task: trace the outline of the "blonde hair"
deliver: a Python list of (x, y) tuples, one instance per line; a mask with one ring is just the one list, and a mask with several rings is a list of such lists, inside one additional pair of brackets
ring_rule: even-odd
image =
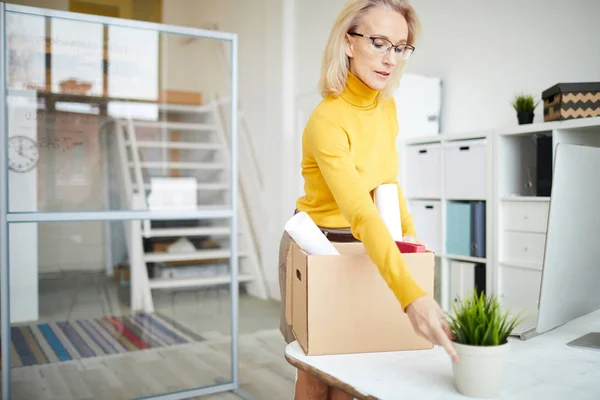
[[(323, 55), (321, 75), (319, 86), (323, 97), (329, 95), (337, 97), (345, 90), (350, 61), (345, 52), (345, 46), (346, 34), (356, 28), (367, 13), (372, 9), (380, 6), (387, 7), (403, 15), (408, 25), (408, 44), (414, 45), (421, 29), (420, 21), (414, 9), (407, 0), (350, 0), (341, 11), (331, 30), (330, 36)], [(384, 98), (391, 96), (399, 84), (405, 65), (404, 61), (397, 69), (387, 86), (378, 96)]]

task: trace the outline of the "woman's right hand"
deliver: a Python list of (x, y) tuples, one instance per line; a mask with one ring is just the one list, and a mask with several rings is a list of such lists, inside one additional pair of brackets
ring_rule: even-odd
[(452, 342), (452, 333), (449, 325), (444, 317), (441, 309), (435, 300), (428, 296), (424, 296), (415, 300), (406, 308), (406, 312), (416, 332), (427, 340), (436, 345), (443, 346), (451, 358), (453, 362), (457, 363), (459, 359), (458, 355)]

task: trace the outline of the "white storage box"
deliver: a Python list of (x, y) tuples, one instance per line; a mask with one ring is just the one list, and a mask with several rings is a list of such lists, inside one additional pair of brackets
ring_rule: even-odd
[(406, 179), (405, 195), (409, 197), (426, 198), (441, 198), (441, 167), (442, 163), (441, 158), (441, 144), (427, 144), (425, 145), (410, 145), (406, 147), (406, 161), (401, 169)]
[(486, 139), (477, 139), (479, 140), (460, 141), (445, 143), (443, 147), (444, 179), (444, 183), (445, 197), (449, 199), (482, 200), (486, 200), (487, 186)]
[(149, 209), (154, 210), (196, 210), (198, 206), (198, 198), (197, 179), (193, 177), (180, 177), (176, 178), (170, 177), (153, 177), (150, 179), (151, 191), (147, 200)]
[(408, 202), (408, 206), (414, 221), (417, 234), (420, 240), (427, 246), (428, 250), (438, 254), (442, 254), (442, 243), (443, 239), (441, 203), (440, 201), (413, 200)]

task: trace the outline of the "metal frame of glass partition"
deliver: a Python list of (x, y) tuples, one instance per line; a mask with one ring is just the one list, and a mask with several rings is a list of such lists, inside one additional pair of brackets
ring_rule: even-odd
[[(239, 389), (238, 362), (238, 314), (239, 310), (238, 251), (238, 190), (237, 139), (238, 131), (236, 122), (238, 117), (238, 39), (236, 34), (184, 27), (58, 11), (32, 7), (20, 6), (0, 2), (0, 84), (0, 283), (2, 355), (2, 399), (11, 399), (10, 326), (9, 244), (9, 224), (24, 223), (55, 222), (106, 221), (188, 219), (212, 219), (229, 218), (231, 223), (230, 244), (231, 342), (231, 382), (150, 397), (154, 399), (168, 400), (181, 399), (222, 392), (232, 391), (244, 398), (250, 397)], [(231, 130), (230, 199), (229, 206), (222, 209), (187, 211), (111, 210), (83, 212), (48, 212), (10, 213), (8, 206), (8, 148), (7, 144), (8, 132), (6, 96), (8, 96), (6, 62), (7, 58), (6, 39), (6, 12), (17, 13), (70, 20), (157, 31), (163, 33), (226, 41), (231, 44)]]

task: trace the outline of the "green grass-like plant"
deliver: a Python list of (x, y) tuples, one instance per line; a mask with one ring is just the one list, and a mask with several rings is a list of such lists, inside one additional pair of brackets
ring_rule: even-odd
[(502, 312), (500, 303), (494, 294), (486, 296), (483, 292), (478, 295), (476, 289), (470, 296), (463, 300), (459, 298), (457, 302), (458, 306), (454, 304), (452, 307), (454, 315), (449, 315), (449, 324), (456, 343), (475, 346), (497, 346), (506, 343), (511, 332), (520, 321), (520, 315), (509, 318), (509, 312)]
[(519, 94), (514, 97), (512, 104), (513, 108), (518, 112), (533, 112), (537, 106), (539, 102), (535, 102), (534, 97), (531, 95), (523, 94)]

